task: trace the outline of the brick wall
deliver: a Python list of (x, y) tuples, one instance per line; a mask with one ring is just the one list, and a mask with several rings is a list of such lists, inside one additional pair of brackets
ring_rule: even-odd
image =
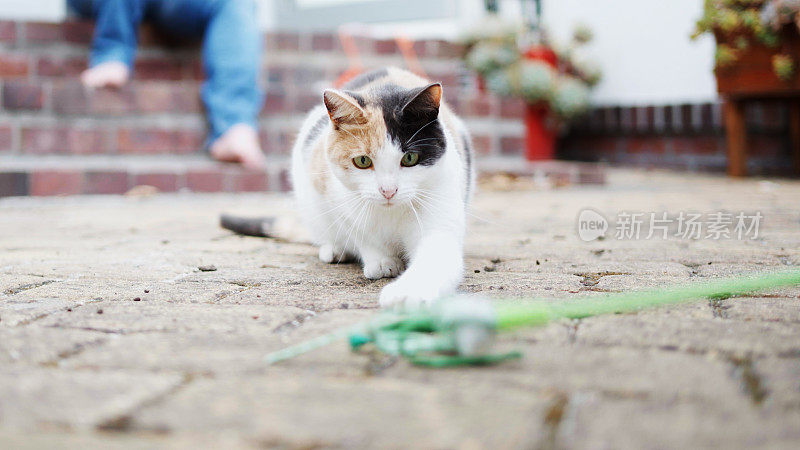
[[(574, 159), (586, 161), (602, 161), (633, 166), (670, 168), (681, 170), (722, 172), (726, 167), (726, 146), (720, 103), (704, 103), (657, 106), (619, 107), (606, 107), (596, 108), (572, 126), (569, 133), (561, 143), (560, 156), (566, 159)], [(748, 161), (749, 173), (756, 174), (791, 175), (792, 164), (788, 131), (788, 108), (779, 101), (750, 102), (746, 108), (750, 154)]]
[[(320, 102), (321, 92), (349, 66), (335, 35), (327, 34), (274, 33), (265, 35), (263, 81), (267, 96), (260, 119), (260, 137), (271, 163), (267, 174), (249, 173), (236, 166), (213, 163), (202, 152), (206, 130), (199, 94), (202, 72), (198, 45), (169, 42), (149, 27), (142, 27), (133, 81), (121, 90), (85, 90), (76, 77), (86, 68), (93, 25), (87, 22), (33, 23), (0, 21), (0, 191), (0, 195), (23, 194), (121, 193), (138, 184), (152, 184), (163, 190), (233, 190), (284, 189), (290, 148), (305, 112)], [(432, 40), (414, 42), (421, 64), (431, 78), (444, 82), (446, 100), (464, 118), (474, 134), (476, 149), (481, 156), (521, 154), (524, 131), (521, 121), (522, 105), (517, 101), (477, 92), (474, 77), (460, 63), (461, 46), (449, 42)], [(366, 68), (404, 64), (394, 41), (362, 38), (358, 42)]]

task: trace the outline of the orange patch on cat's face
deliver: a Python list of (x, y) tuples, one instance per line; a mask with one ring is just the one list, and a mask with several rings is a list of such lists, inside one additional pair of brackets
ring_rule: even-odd
[(352, 161), (354, 157), (365, 155), (374, 160), (377, 152), (385, 143), (387, 132), (382, 113), (378, 108), (365, 108), (367, 123), (363, 125), (350, 125), (344, 124), (331, 132), (327, 144), (327, 155), (329, 163), (337, 165), (345, 170), (363, 170), (355, 167)]

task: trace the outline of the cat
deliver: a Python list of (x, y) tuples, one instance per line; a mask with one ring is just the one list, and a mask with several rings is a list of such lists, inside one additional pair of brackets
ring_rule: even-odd
[(415, 307), (454, 292), (463, 277), (463, 248), (467, 207), (473, 191), (475, 176), (470, 136), (464, 124), (443, 102), (443, 86), (398, 68), (391, 67), (362, 74), (345, 84), (341, 90), (324, 90), (323, 103), (308, 113), (292, 151), (291, 180), (303, 220), (319, 250), (319, 259), (327, 263), (360, 260), (367, 279), (397, 278), (382, 288), (379, 301), (384, 308), (399, 305)]

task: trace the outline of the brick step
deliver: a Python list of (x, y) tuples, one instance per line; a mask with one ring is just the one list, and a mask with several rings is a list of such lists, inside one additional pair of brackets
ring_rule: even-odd
[[(88, 53), (86, 49), (38, 49), (34, 51), (5, 49), (0, 45), (0, 79), (11, 80), (75, 80), (88, 66)], [(350, 66), (343, 55), (331, 54), (322, 56), (312, 53), (305, 54), (280, 52), (265, 55), (262, 71), (264, 85), (285, 83), (314, 88), (328, 87)], [(200, 82), (205, 78), (199, 58), (193, 54), (187, 55), (180, 52), (154, 55), (139, 51), (131, 79), (138, 81), (159, 80)], [(422, 60), (421, 64), (429, 78), (441, 82), (451, 90), (466, 82), (471, 91), (473, 86), (472, 74), (464, 70), (458, 60)], [(404, 66), (399, 55), (366, 57), (366, 67)]]
[[(0, 82), (0, 152), (33, 154), (160, 153), (193, 153), (204, 145), (205, 127), (197, 82), (165, 81), (135, 81), (120, 90), (88, 90), (78, 80), (7, 80)], [(451, 105), (466, 121), (473, 133), (477, 151), (481, 154), (520, 152), (523, 129), (519, 117), (522, 112), (522, 104), (482, 94), (452, 98)], [(286, 154), (307, 110), (320, 103), (319, 94), (284, 85), (281, 89), (268, 89), (260, 123), (262, 145), (268, 153)]]
[[(138, 186), (151, 186), (162, 192), (230, 192), (289, 191), (289, 157), (270, 157), (266, 171), (246, 170), (237, 165), (220, 163), (201, 155), (185, 156), (29, 156), (0, 156), (0, 197), (29, 195), (42, 196), (90, 194), (123, 194)], [(485, 179), (500, 176), (500, 180), (491, 181), (495, 188), (513, 187), (515, 180), (521, 177), (548, 180), (553, 187), (571, 184), (603, 184), (606, 178), (604, 166), (600, 164), (558, 161), (526, 162), (517, 157), (484, 157), (477, 161), (479, 177)]]
[[(106, 118), (78, 117), (62, 119), (46, 115), (5, 116), (0, 112), (0, 154), (49, 155), (124, 155), (191, 154), (204, 149), (206, 132), (202, 115), (175, 115), (117, 118)], [(524, 143), (524, 129), (518, 121), (474, 118), (468, 117), (465, 121), (472, 134), (475, 151), (481, 156), (494, 154), (515, 155), (521, 154)], [(268, 155), (285, 155), (289, 153), (302, 119), (301, 115), (271, 115), (260, 118), (259, 131), (262, 147)]]
[[(93, 27), (91, 22), (70, 21), (56, 23), (18, 22), (0, 21), (0, 77), (73, 77), (86, 68)], [(202, 80), (201, 59), (198, 43), (178, 43), (160, 34), (152, 27), (145, 25), (141, 27), (134, 77), (141, 79)], [(310, 33), (278, 32), (263, 34), (265, 70), (271, 69), (273, 64), (280, 73), (282, 60), (300, 57), (307, 62), (316, 63), (317, 69), (330, 75), (339, 73), (349, 66), (340, 46), (338, 36), (330, 33)], [(414, 48), (423, 66), (436, 78), (444, 72), (453, 72), (447, 64), (457, 63), (463, 51), (461, 44), (438, 40), (421, 40), (414, 43)], [(356, 44), (368, 65), (402, 64), (401, 52), (394, 41), (361, 36), (357, 38)]]
[[(0, 45), (10, 48), (33, 50), (44, 48), (72, 46), (82, 48), (88, 47), (91, 43), (94, 26), (92, 21), (69, 19), (59, 23), (14, 21), (0, 20)], [(312, 52), (319, 53), (342, 53), (338, 35), (330, 32), (303, 32), (278, 31), (263, 33), (264, 50), (271, 51)], [(145, 52), (167, 49), (171, 52), (178, 51), (195, 51), (200, 48), (200, 42), (177, 40), (160, 32), (148, 24), (140, 26), (138, 48)], [(432, 39), (414, 41), (414, 50), (419, 58), (458, 58), (464, 53), (462, 44), (441, 40)], [(395, 41), (390, 39), (376, 38), (362, 35), (358, 37), (356, 44), (363, 55), (382, 55), (395, 54), (400, 52)]]
[(155, 157), (129, 156), (43, 156), (31, 157), (17, 156), (0, 156), (0, 196), (19, 195), (34, 195), (38, 196), (92, 194), (124, 194), (134, 187), (143, 185), (152, 186), (162, 192), (225, 192), (284, 191), (289, 189), (288, 178), (288, 158), (271, 158), (266, 171), (245, 170), (240, 165), (220, 163), (201, 155), (175, 157), (171, 156)]
[[(87, 48), (73, 46), (39, 47), (33, 49), (11, 48), (0, 44), (0, 76), (5, 79), (25, 79), (34, 77), (48, 79), (73, 79), (88, 67), (89, 52)], [(288, 77), (297, 78), (301, 83), (311, 79), (336, 79), (340, 73), (349, 68), (349, 63), (343, 54), (335, 53), (302, 52), (278, 50), (267, 50), (263, 57), (262, 71), (269, 76), (265, 79), (271, 82), (282, 81)], [(198, 81), (204, 78), (199, 51), (173, 50), (158, 49), (149, 51), (138, 50), (132, 79), (141, 80), (173, 80)], [(438, 59), (424, 58), (419, 61), (429, 77), (450, 84), (457, 79), (455, 71), (460, 64), (459, 59)], [(403, 66), (403, 61), (399, 54), (365, 55), (367, 66), (381, 67), (391, 65)], [(466, 72), (459, 75), (471, 76)]]
[[(164, 113), (175, 114), (197, 114), (203, 111), (199, 82), (154, 80), (150, 81), (133, 81), (120, 89), (86, 89), (76, 78), (66, 80), (35, 79), (31, 80), (0, 79), (1, 96), (0, 111), (50, 113), (62, 118), (73, 116), (86, 116), (102, 118)], [(520, 102), (476, 92), (467, 93), (457, 87), (449, 90), (450, 94), (444, 99), (461, 117), (494, 117), (517, 121), (522, 113), (524, 105)], [(319, 89), (281, 84), (267, 85), (262, 114), (304, 114), (313, 107), (321, 104), (321, 85)]]

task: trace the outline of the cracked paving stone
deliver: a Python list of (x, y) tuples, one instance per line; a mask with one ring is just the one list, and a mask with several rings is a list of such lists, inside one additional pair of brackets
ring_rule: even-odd
[(97, 426), (105, 421), (135, 410), (141, 403), (165, 393), (179, 385), (183, 378), (179, 375), (146, 373), (135, 371), (70, 371), (53, 368), (12, 367), (0, 367), (0, 428), (34, 430), (52, 428), (86, 430)]
[[(326, 333), (335, 328), (353, 325), (371, 316), (371, 311), (336, 311), (314, 314), (298, 309), (282, 310), (247, 307), (226, 307), (206, 310), (205, 317), (212, 318), (208, 310), (220, 315), (220, 324), (207, 328), (198, 325), (193, 328), (178, 323), (168, 324), (168, 332), (150, 332), (115, 335), (101, 348), (89, 348), (63, 363), (63, 367), (78, 368), (99, 367), (103, 368), (156, 370), (163, 369), (203, 374), (256, 373), (269, 370), (263, 359), (268, 353)], [(332, 370), (360, 373), (361, 367), (342, 341), (330, 348), (322, 349), (287, 363), (286, 365), (305, 364), (309, 357), (316, 361), (323, 358)], [(87, 320), (93, 320), (94, 316), (88, 315)]]
[[(487, 392), (445, 385), (422, 385), (398, 379), (289, 376), (285, 373), (273, 374), (250, 377), (244, 385), (240, 379), (227, 377), (215, 380), (199, 380), (166, 401), (135, 414), (133, 428), (143, 430), (164, 427), (171, 432), (205, 433), (209, 430), (244, 430), (246, 436), (267, 446), (290, 442), (295, 446), (360, 448), (392, 447), (403, 441), (403, 446), (433, 448), (447, 448), (496, 446), (500, 448), (528, 448), (536, 442), (546, 402), (535, 396), (522, 396), (507, 392)], [(501, 423), (492, 408), (486, 408), (487, 404), (501, 404), (506, 417)], [(337, 404), (335, 414), (326, 407), (330, 404)]]
[(784, 414), (765, 414), (746, 405), (731, 410), (713, 402), (705, 403), (667, 402), (656, 403), (633, 399), (609, 399), (594, 393), (579, 393), (572, 396), (559, 431), (559, 441), (565, 448), (599, 448), (632, 449), (647, 448), (656, 443), (662, 448), (796, 448), (800, 437), (800, 429), (796, 425), (800, 420), (800, 412), (795, 410)]
[[(800, 328), (796, 323), (774, 322), (715, 317), (711, 307), (705, 302), (640, 312), (635, 314), (625, 314), (588, 318), (583, 321), (576, 339), (579, 344), (594, 346), (614, 346), (649, 347), (699, 353), (719, 353), (743, 356), (800, 355)], [(749, 298), (735, 298), (725, 302), (734, 305), (738, 302), (748, 302)]]
[[(191, 333), (225, 334), (248, 333), (255, 329), (270, 329), (306, 311), (300, 309), (280, 308), (263, 305), (168, 304), (151, 302), (131, 302), (102, 302), (94, 304), (90, 307), (79, 308), (72, 311), (52, 315), (39, 321), (38, 325), (56, 328), (92, 330), (115, 334), (152, 333), (172, 334)], [(96, 314), (99, 309), (103, 311), (102, 315)]]
[(124, 292), (129, 289), (125, 284), (115, 280), (110, 281), (80, 280), (69, 280), (50, 283), (0, 298), (0, 327), (15, 326), (22, 325), (39, 320), (53, 313), (63, 312), (106, 299), (124, 299)]
[(99, 345), (106, 341), (106, 336), (96, 332), (80, 330), (68, 330), (45, 327), (37, 324), (25, 327), (0, 328), (0, 364), (24, 363), (29, 364), (52, 365), (58, 364), (64, 357), (68, 357), (95, 345)]

